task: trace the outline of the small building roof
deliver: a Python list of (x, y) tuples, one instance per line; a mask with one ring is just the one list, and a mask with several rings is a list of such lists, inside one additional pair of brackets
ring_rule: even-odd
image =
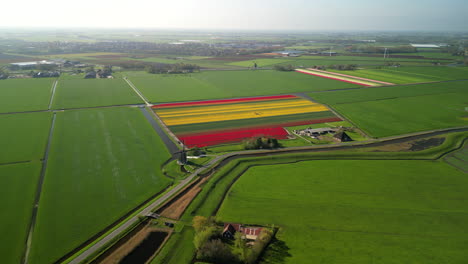
[(329, 128), (319, 128), (309, 129), (305, 129), (306, 132), (313, 133), (319, 133), (331, 131), (335, 131), (336, 129), (328, 127)]
[(334, 135), (335, 138), (342, 142), (344, 142), (353, 141), (349, 135), (346, 132), (342, 131), (344, 132), (340, 132)]

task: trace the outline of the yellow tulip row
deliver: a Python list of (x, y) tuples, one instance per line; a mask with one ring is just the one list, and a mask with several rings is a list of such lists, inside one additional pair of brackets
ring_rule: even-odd
[(200, 112), (192, 113), (188, 110), (179, 113), (179, 115), (165, 115), (168, 113), (158, 113), (166, 125), (170, 126), (186, 124), (192, 124), (210, 122), (234, 120), (257, 118), (304, 113), (315, 112), (328, 111), (329, 109), (323, 105), (310, 102), (306, 100), (301, 100), (300, 102), (292, 103), (293, 102), (285, 103), (277, 103), (275, 108), (271, 105), (261, 107), (254, 104), (246, 104), (243, 106), (239, 105), (235, 108), (222, 108), (225, 106), (218, 106), (222, 109), (212, 109), (208, 112), (198, 113)]
[(284, 102), (266, 102), (258, 103), (222, 105), (214, 106), (208, 106), (189, 109), (180, 110), (164, 111), (157, 111), (158, 115), (162, 118), (167, 118), (187, 116), (192, 116), (210, 114), (223, 114), (227, 112), (241, 112), (250, 110), (251, 111), (263, 111), (273, 109), (292, 107), (307, 106), (317, 106), (320, 104), (313, 103), (307, 100), (303, 99), (297, 100), (288, 100)]

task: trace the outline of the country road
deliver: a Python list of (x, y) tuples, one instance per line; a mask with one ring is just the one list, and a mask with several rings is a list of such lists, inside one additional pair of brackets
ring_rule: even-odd
[(461, 132), (468, 131), (468, 126), (456, 128), (434, 130), (384, 138), (378, 140), (374, 139), (366, 141), (346, 143), (342, 143), (326, 146), (322, 145), (314, 146), (292, 147), (292, 148), (272, 150), (253, 150), (232, 152), (218, 156), (194, 172), (168, 192), (147, 206), (137, 215), (129, 219), (115, 230), (87, 249), (68, 263), (74, 264), (78, 264), (97, 252), (108, 243), (112, 241), (128, 228), (135, 224), (139, 221), (138, 215), (145, 215), (155, 210), (174, 194), (181, 190), (204, 170), (218, 163), (215, 169), (219, 169), (233, 159), (237, 158), (272, 155), (278, 155), (292, 153), (312, 152), (332, 150), (338, 150), (358, 148), (378, 146), (383, 144), (396, 143), (403, 141), (414, 140), (430, 136), (434, 136), (451, 132)]

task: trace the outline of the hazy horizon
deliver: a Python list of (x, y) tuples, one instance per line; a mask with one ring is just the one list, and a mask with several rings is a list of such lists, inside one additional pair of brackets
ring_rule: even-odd
[(199, 1), (189, 0), (174, 2), (155, 1), (147, 3), (141, 0), (127, 1), (123, 0), (111, 1), (99, 1), (85, 0), (64, 6), (63, 1), (55, 0), (44, 2), (28, 0), (20, 2), (9, 1), (2, 4), (2, 10), (6, 10), (0, 18), (0, 28), (22, 28), (41, 29), (60, 28), (131, 29), (191, 30), (237, 30), (260, 31), (404, 31), (467, 31), (468, 17), (465, 13), (468, 8), (468, 1), (458, 0), (449, 0), (444, 2), (431, 0), (425, 1), (421, 0), (409, 1), (397, 0), (389, 2), (377, 2), (369, 0), (357, 0), (353, 1), (337, 0), (326, 1), (322, 0), (315, 1), (293, 0), (289, 1), (269, 0), (241, 0), (219, 3), (219, 1), (209, 0)]

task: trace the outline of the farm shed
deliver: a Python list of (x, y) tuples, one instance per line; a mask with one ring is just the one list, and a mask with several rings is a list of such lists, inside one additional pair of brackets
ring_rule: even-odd
[(334, 135), (334, 138), (340, 142), (346, 142), (353, 141), (349, 135), (346, 132), (342, 131), (344, 132), (340, 132)]

